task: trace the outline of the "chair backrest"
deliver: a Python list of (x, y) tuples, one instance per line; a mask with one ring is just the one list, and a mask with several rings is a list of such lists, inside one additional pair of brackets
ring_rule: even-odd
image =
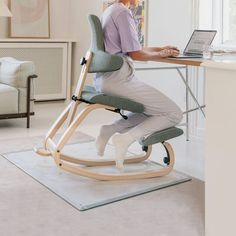
[(122, 57), (116, 55), (112, 55), (105, 52), (104, 42), (102, 26), (100, 21), (98, 17), (94, 15), (89, 15), (88, 19), (90, 23), (92, 36), (91, 44), (91, 48), (90, 49), (93, 55), (92, 58), (90, 66), (88, 70), (89, 73), (110, 72), (115, 71), (120, 69), (123, 64), (123, 60)]

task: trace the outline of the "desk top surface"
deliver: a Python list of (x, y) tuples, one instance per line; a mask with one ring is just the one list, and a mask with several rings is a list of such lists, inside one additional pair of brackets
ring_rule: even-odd
[(200, 66), (202, 62), (206, 61), (205, 60), (201, 58), (161, 58), (156, 61), (161, 62), (174, 64), (185, 65), (197, 66)]
[(218, 55), (213, 57), (213, 59), (209, 60), (208, 60), (201, 58), (161, 58), (157, 60), (154, 62), (147, 62), (149, 63), (141, 62), (135, 62), (136, 66), (136, 68), (142, 68), (155, 67), (156, 64), (157, 66), (157, 63), (163, 63), (174, 64), (180, 66), (202, 66), (211, 64), (217, 66), (221, 65), (223, 67), (225, 64), (228, 68), (229, 65), (234, 68), (236, 67), (236, 55)]

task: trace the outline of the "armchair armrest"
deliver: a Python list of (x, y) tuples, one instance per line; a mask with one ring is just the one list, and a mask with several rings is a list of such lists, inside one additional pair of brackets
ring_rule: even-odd
[(26, 106), (27, 120), (27, 128), (31, 127), (30, 126), (30, 102), (36, 100), (34, 99), (35, 98), (31, 99), (31, 84), (32, 80), (38, 77), (37, 75), (33, 74), (34, 75), (29, 75), (27, 78), (27, 99), (26, 103), (27, 107)]
[(37, 76), (39, 75), (34, 74), (33, 75), (29, 75), (27, 78), (27, 100), (31, 101), (35, 101), (35, 99), (33, 98), (31, 98), (31, 93), (32, 95), (31, 91), (32, 85), (32, 80), (39, 77)]

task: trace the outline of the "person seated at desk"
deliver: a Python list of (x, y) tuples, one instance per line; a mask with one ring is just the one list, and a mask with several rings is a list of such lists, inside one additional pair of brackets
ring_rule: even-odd
[(115, 72), (97, 73), (94, 79), (94, 85), (97, 91), (110, 95), (127, 98), (143, 104), (145, 109), (143, 114), (133, 113), (129, 113), (127, 121), (122, 118), (111, 124), (102, 126), (99, 134), (96, 140), (96, 146), (98, 155), (103, 156), (106, 144), (112, 135), (112, 141), (115, 147), (116, 168), (122, 169), (125, 156), (129, 146), (135, 141), (141, 139), (145, 136), (164, 129), (177, 125), (182, 119), (182, 111), (172, 100), (156, 89), (142, 82), (136, 77), (133, 62), (132, 60), (143, 61), (154, 61), (159, 58), (163, 58), (171, 56), (176, 56), (180, 53), (177, 48), (172, 46), (160, 47), (148, 47), (142, 48), (139, 42), (135, 22), (131, 12), (128, 8), (131, 4), (136, 4), (138, 0), (120, 0), (115, 2), (105, 10), (102, 16), (102, 24), (104, 35), (105, 52), (122, 56), (124, 62), (121, 69)]

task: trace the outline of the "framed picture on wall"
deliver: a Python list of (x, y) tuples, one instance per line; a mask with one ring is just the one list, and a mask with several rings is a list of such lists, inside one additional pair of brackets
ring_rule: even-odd
[(146, 46), (147, 44), (147, 29), (148, 11), (148, 0), (135, 0), (136, 4), (134, 6), (130, 6), (130, 9), (133, 14), (134, 18), (136, 22), (138, 33), (139, 40), (142, 46)]
[(50, 17), (49, 6), (50, 0), (10, 0), (10, 8), (13, 16), (10, 20), (10, 37), (15, 38), (50, 38)]
[(108, 7), (114, 3), (116, 1), (112, 0), (103, 0), (103, 11)]
[[(142, 46), (146, 46), (147, 44), (147, 29), (148, 11), (148, 0), (136, 0), (135, 3), (135, 5), (129, 7), (133, 15), (136, 22), (137, 29), (138, 33), (139, 40)], [(103, 11), (115, 2), (114, 0), (104, 0), (103, 3)]]

